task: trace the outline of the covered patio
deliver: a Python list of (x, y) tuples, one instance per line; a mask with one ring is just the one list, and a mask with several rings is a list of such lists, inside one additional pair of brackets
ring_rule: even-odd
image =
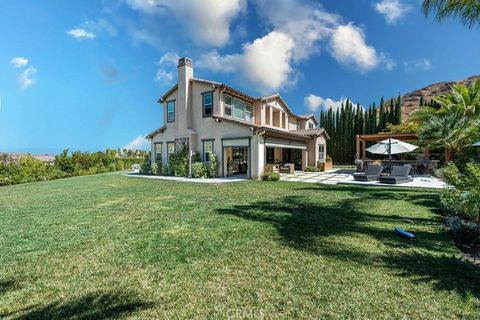
[(393, 166), (411, 165), (413, 174), (433, 173), (433, 170), (438, 166), (439, 161), (430, 159), (430, 151), (428, 145), (422, 146), (423, 150), (423, 157), (420, 157), (415, 160), (395, 159), (388, 157), (388, 159), (378, 160), (367, 159), (367, 150), (368, 152), (367, 143), (370, 142), (375, 142), (375, 143), (389, 140), (401, 142), (406, 141), (418, 141), (419, 139), (418, 134), (412, 133), (394, 133), (390, 134), (380, 134), (356, 135), (356, 150), (355, 159), (363, 160), (363, 165), (367, 167), (374, 162), (380, 162), (387, 170)]

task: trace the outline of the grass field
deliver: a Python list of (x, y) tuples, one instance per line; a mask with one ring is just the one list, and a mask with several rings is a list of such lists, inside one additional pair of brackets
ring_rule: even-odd
[[(480, 317), (480, 272), (467, 262), (463, 262), (442, 228), (441, 219), (437, 211), (438, 194), (426, 191), (318, 185), (286, 182), (246, 182), (210, 185), (128, 178), (113, 173), (12, 186), (0, 188), (0, 318), (27, 319), (94, 319), (122, 317), (135, 319), (220, 318), (238, 319), (252, 317), (271, 319), (356, 318), (447, 319)], [(409, 241), (398, 237), (392, 232), (393, 226), (402, 226), (417, 234), (419, 239)], [(413, 218), (415, 225), (405, 225), (401, 217)]]

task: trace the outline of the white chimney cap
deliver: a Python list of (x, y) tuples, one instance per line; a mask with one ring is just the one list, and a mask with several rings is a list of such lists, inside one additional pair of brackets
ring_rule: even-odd
[(193, 67), (192, 63), (192, 59), (185, 57), (183, 57), (179, 59), (178, 63), (178, 67), (187, 66)]

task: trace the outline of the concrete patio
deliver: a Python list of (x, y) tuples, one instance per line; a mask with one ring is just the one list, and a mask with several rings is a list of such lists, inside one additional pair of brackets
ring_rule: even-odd
[(393, 185), (394, 184), (383, 184), (377, 181), (363, 182), (354, 180), (352, 175), (355, 170), (351, 169), (336, 169), (326, 172), (304, 172), (298, 171), (293, 174), (281, 174), (281, 181), (299, 182), (314, 183), (336, 185), (336, 184), (357, 185), (388, 187), (399, 187), (418, 188), (441, 189), (447, 187), (447, 185), (444, 181), (432, 176), (416, 176), (412, 178), (415, 179), (411, 182)]

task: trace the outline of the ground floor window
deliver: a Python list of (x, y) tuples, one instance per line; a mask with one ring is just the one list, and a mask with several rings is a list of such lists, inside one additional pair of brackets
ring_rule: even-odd
[(169, 161), (171, 156), (174, 154), (175, 154), (175, 142), (167, 142), (167, 160)]
[(267, 147), (266, 150), (266, 163), (269, 164), (273, 164), (275, 160), (274, 157), (274, 148), (270, 147)]
[(324, 157), (325, 147), (324, 145), (319, 145), (319, 161), (324, 161), (322, 160), (326, 157)]
[(213, 154), (214, 144), (213, 146), (214, 142), (213, 140), (204, 140), (203, 143), (203, 161), (205, 162), (209, 162), (210, 160), (210, 155)]
[(155, 161), (160, 160), (161, 162), (162, 158), (162, 144), (161, 142), (159, 143), (154, 143), (154, 149), (155, 157)]

